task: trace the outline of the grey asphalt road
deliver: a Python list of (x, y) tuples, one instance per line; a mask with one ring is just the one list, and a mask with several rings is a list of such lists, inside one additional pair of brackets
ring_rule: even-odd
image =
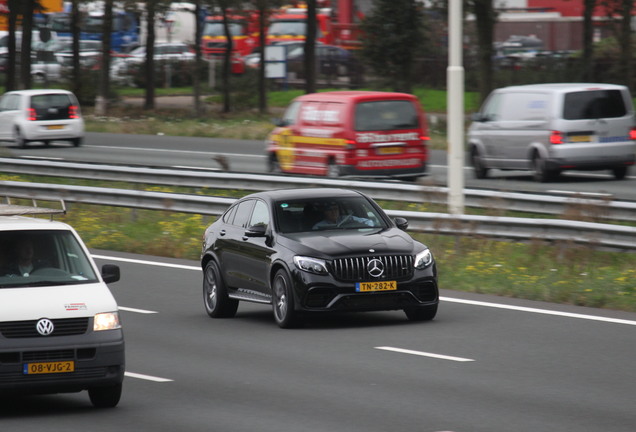
[(215, 320), (207, 317), (202, 306), (201, 273), (196, 262), (94, 250), (98, 264), (118, 263), (122, 270), (122, 280), (111, 287), (120, 305), (127, 343), (127, 374), (122, 401), (114, 410), (93, 410), (85, 393), (3, 399), (0, 405), (2, 431), (149, 431), (294, 432), (302, 431), (401, 432), (534, 432), (538, 431), (579, 432), (633, 432), (636, 373), (632, 363), (636, 353), (636, 314), (623, 313), (444, 291), (438, 317), (430, 323), (409, 323), (401, 312), (364, 313), (311, 318), (303, 329), (281, 330), (274, 324), (270, 306), (241, 304), (236, 318)]
[[(35, 144), (24, 150), (6, 144), (3, 150), (16, 157), (20, 157), (106, 164), (133, 165), (182, 168), (200, 170), (225, 170), (223, 164), (219, 163), (218, 157), (223, 157), (232, 172), (262, 173), (266, 171), (266, 161), (263, 142), (259, 141), (141, 135), (88, 133), (83, 147), (75, 148), (66, 143), (55, 143), (51, 148)], [(615, 180), (608, 170), (591, 172), (567, 172), (557, 181), (549, 183), (538, 183), (532, 180), (530, 172), (493, 170), (489, 179), (478, 180), (474, 178), (472, 168), (464, 167), (464, 184), (468, 188), (537, 193), (552, 191), (567, 193), (608, 194), (617, 199), (636, 200), (636, 171), (632, 171), (631, 176), (622, 181)], [(431, 154), (429, 165), (429, 175), (420, 180), (430, 185), (447, 186), (446, 151), (434, 150)]]

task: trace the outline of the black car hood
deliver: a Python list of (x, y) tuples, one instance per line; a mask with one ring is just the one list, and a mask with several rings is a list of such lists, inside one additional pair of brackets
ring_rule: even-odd
[(395, 254), (414, 254), (414, 241), (409, 235), (397, 228), (393, 228), (386, 230), (364, 232), (347, 230), (341, 231), (332, 230), (320, 232), (286, 234), (278, 240), (297, 254), (321, 257), (334, 257), (367, 254), (372, 250), (376, 254), (390, 253)]

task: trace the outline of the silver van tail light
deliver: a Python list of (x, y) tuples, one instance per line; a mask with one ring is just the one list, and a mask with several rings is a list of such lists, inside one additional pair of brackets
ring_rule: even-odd
[(562, 132), (558, 131), (552, 131), (550, 137), (550, 143), (553, 144), (563, 144), (564, 142), (563, 136)]

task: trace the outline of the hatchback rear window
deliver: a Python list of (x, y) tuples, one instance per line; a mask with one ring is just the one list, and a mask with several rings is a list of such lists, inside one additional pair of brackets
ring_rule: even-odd
[(74, 106), (69, 96), (65, 94), (45, 94), (41, 95), (32, 96), (30, 106), (35, 112), (37, 120), (52, 120), (67, 119), (77, 115), (77, 107)]
[(360, 103), (356, 105), (355, 116), (355, 131), (375, 131), (382, 130), (411, 129), (418, 128), (419, 124), (417, 111), (414, 105), (410, 101), (396, 100), (391, 100), (387, 101), (377, 101)]
[(628, 113), (620, 90), (595, 90), (593, 91), (584, 91), (568, 93), (565, 96), (563, 117), (567, 120), (575, 120), (622, 117)]

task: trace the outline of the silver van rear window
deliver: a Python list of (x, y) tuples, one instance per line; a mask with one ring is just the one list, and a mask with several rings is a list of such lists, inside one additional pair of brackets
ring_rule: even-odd
[(564, 107), (563, 118), (567, 120), (578, 120), (623, 117), (628, 113), (620, 90), (595, 90), (566, 93), (564, 101)]

